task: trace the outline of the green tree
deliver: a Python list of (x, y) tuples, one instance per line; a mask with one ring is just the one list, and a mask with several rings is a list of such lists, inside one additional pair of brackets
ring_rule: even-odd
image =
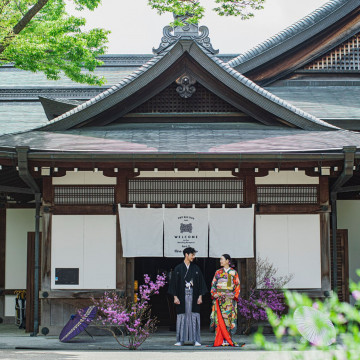
[[(190, 15), (186, 20), (187, 23), (197, 23), (204, 15), (205, 8), (201, 4), (201, 0), (148, 0), (148, 4), (160, 14), (167, 12), (170, 12), (180, 16), (185, 15)], [(243, 20), (248, 19), (254, 16), (254, 10), (259, 10), (263, 9), (266, 0), (214, 0), (215, 6), (213, 9), (219, 16), (238, 16)], [(180, 20), (176, 20), (171, 24), (174, 26), (180, 26), (184, 24)]]
[[(104, 83), (104, 78), (97, 77), (93, 72), (102, 62), (98, 60), (97, 56), (104, 54), (106, 50), (107, 37), (110, 32), (103, 29), (97, 28), (84, 32), (85, 19), (68, 14), (65, 0), (0, 0), (0, 66), (10, 62), (14, 63), (14, 67), (34, 72), (43, 72), (47, 78), (55, 80), (59, 79), (62, 73), (73, 81), (95, 85), (100, 85)], [(100, 4), (101, 0), (72, 0), (78, 10), (88, 9), (93, 10)]]

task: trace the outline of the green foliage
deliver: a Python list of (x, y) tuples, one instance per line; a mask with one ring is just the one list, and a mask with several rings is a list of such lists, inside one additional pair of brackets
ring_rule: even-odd
[(221, 4), (213, 10), (221, 16), (240, 16), (242, 20), (248, 19), (254, 16), (253, 10), (260, 10), (264, 8), (265, 0), (241, 0), (237, 1), (227, 0), (215, 0), (216, 4)]
[[(157, 10), (158, 14), (163, 14), (167, 12), (172, 13), (176, 15), (183, 16), (187, 15), (186, 23), (193, 24), (197, 23), (204, 15), (205, 8), (200, 5), (199, 1), (191, 0), (148, 0), (148, 3), (151, 8)], [(176, 20), (169, 25), (173, 26), (182, 26), (185, 24), (178, 20)]]
[[(277, 340), (276, 342), (268, 341), (262, 333), (262, 328), (254, 336), (254, 342), (262, 348), (269, 350), (298, 350), (302, 351), (314, 348), (329, 352), (334, 358), (338, 358), (337, 354), (341, 353), (344, 359), (352, 360), (359, 359), (360, 349), (360, 334), (359, 330), (360, 322), (360, 313), (359, 309), (360, 301), (360, 283), (351, 283), (350, 288), (353, 296), (356, 301), (355, 307), (348, 303), (340, 302), (336, 294), (334, 294), (329, 298), (324, 301), (313, 301), (305, 295), (289, 291), (285, 293), (286, 302), (289, 307), (288, 314), (281, 317), (279, 317), (269, 309), (267, 309), (268, 318)], [(326, 347), (322, 344), (311, 344), (303, 338), (298, 330), (294, 320), (294, 314), (295, 310), (304, 306), (311, 306), (327, 316), (335, 326), (336, 334), (336, 343)], [(324, 324), (322, 320), (315, 323), (318, 329), (324, 329)]]
[[(148, 4), (160, 14), (168, 12), (182, 16), (187, 15), (189, 16), (186, 21), (188, 23), (198, 23), (201, 18), (203, 18), (205, 9), (201, 4), (201, 0), (148, 0)], [(238, 16), (243, 20), (248, 19), (254, 16), (253, 11), (262, 9), (265, 2), (265, 0), (214, 0), (219, 6), (213, 9), (219, 16)], [(184, 24), (180, 21), (176, 21), (170, 25), (173, 26), (183, 26)]]
[[(71, 16), (66, 12), (66, 0), (42, 0), (46, 4), (28, 21), (24, 21), (27, 12), (41, 1), (35, 0), (4, 0), (0, 6), (0, 65), (11, 62), (18, 68), (34, 72), (43, 72), (48, 79), (58, 80), (63, 74), (74, 81), (94, 85), (102, 85), (105, 79), (95, 76), (93, 72), (97, 66), (103, 63), (95, 58), (105, 53), (108, 31), (96, 28), (88, 31), (84, 31), (85, 19), (80, 17)], [(73, 0), (78, 10), (86, 9), (93, 10), (99, 5), (101, 0)], [(18, 34), (14, 31), (15, 27), (25, 22), (26, 24)]]

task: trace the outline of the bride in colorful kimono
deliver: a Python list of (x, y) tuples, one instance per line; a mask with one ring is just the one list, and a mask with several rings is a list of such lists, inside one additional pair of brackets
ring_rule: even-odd
[(237, 326), (237, 301), (240, 294), (240, 283), (238, 273), (232, 267), (230, 254), (223, 254), (220, 259), (220, 264), (222, 268), (216, 271), (212, 283), (211, 290), (211, 294), (213, 301), (210, 327), (215, 329), (215, 339), (214, 346), (238, 346), (231, 338), (235, 334)]

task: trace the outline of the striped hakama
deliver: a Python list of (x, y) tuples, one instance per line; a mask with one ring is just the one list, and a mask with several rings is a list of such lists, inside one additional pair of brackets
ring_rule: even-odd
[(188, 342), (193, 343), (197, 342), (201, 343), (200, 336), (200, 313), (192, 313), (193, 293), (193, 288), (187, 289), (186, 287), (185, 292), (185, 313), (177, 315), (176, 331), (177, 341), (183, 343)]

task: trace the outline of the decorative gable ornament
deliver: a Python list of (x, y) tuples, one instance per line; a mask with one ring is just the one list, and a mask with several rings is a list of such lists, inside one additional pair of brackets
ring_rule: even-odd
[(179, 85), (176, 89), (177, 93), (183, 98), (189, 98), (195, 93), (196, 89), (194, 85), (197, 81), (190, 76), (186, 74), (184, 74), (175, 81)]
[(181, 39), (188, 40), (192, 40), (195, 42), (206, 51), (214, 55), (218, 54), (220, 50), (215, 50), (212, 46), (209, 36), (209, 30), (206, 26), (202, 26), (198, 27), (198, 24), (190, 24), (186, 22), (187, 16), (179, 16), (174, 14), (174, 18), (180, 20), (184, 25), (183, 27), (177, 26), (174, 29), (170, 26), (165, 26), (163, 29), (163, 36), (160, 45), (157, 49), (153, 48), (153, 53), (157, 55), (160, 54)]

